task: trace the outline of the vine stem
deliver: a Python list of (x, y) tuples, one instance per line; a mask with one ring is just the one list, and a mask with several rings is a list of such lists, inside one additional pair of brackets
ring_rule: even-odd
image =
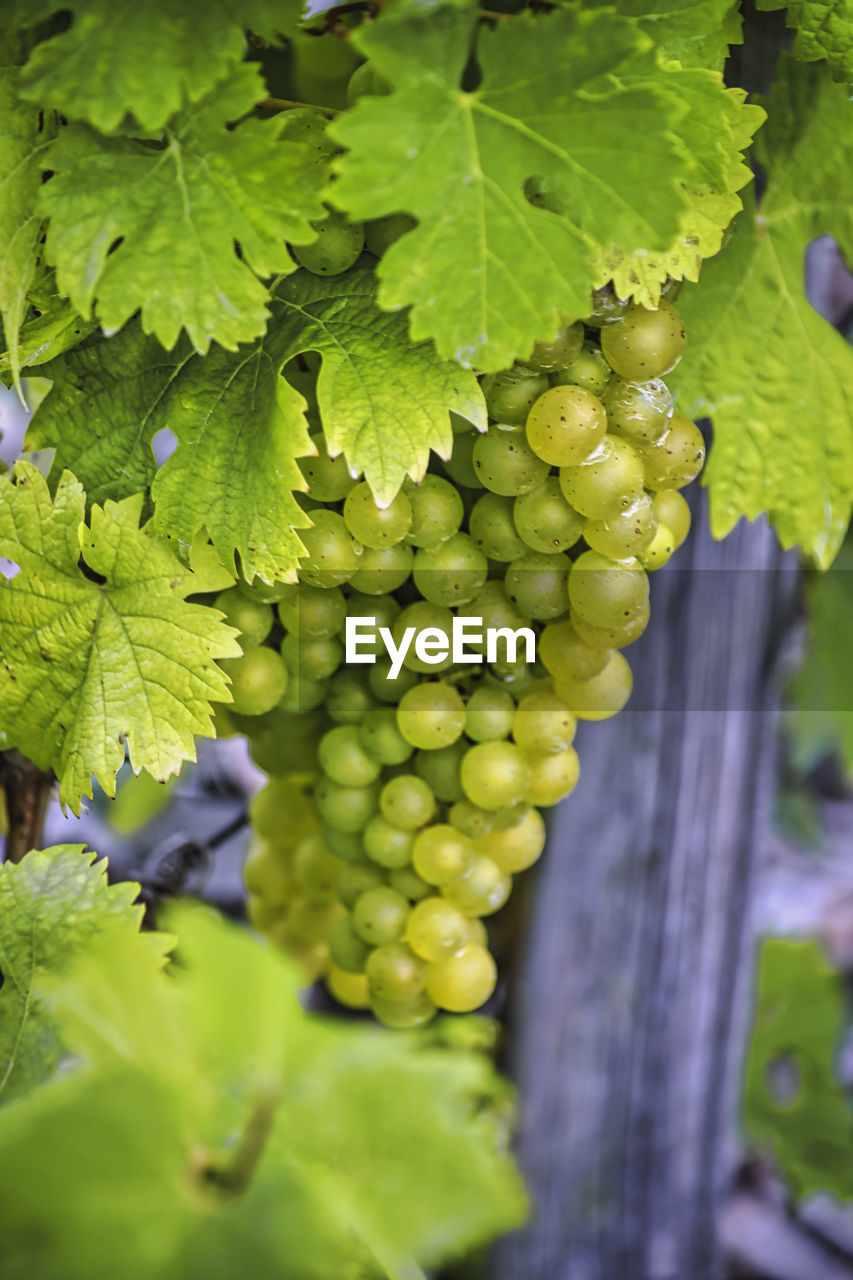
[(260, 1093), (232, 1155), (227, 1164), (206, 1169), (204, 1178), (225, 1193), (235, 1196), (245, 1192), (267, 1144), (273, 1125), (279, 1093), (270, 1089)]
[(41, 847), (47, 805), (54, 778), (53, 772), (38, 769), (36, 765), (15, 749), (0, 753), (0, 783), (5, 795), (8, 823), (8, 831), (5, 841), (5, 860), (18, 863), (30, 849)]

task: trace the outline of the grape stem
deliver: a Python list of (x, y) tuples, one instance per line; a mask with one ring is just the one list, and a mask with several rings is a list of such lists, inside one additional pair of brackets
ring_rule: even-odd
[(206, 1182), (215, 1186), (224, 1193), (235, 1196), (246, 1191), (263, 1153), (272, 1130), (278, 1098), (278, 1091), (267, 1087), (259, 1091), (245, 1127), (229, 1161), (222, 1165), (208, 1165), (202, 1173)]

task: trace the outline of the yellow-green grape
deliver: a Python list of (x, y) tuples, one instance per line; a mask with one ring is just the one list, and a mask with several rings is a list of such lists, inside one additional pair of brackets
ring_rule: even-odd
[(344, 623), (347, 612), (347, 601), (339, 588), (324, 589), (304, 583), (285, 586), (282, 596), (277, 605), (278, 616), (286, 630), (297, 633), (304, 637), (330, 637), (340, 630)]
[(356, 541), (372, 549), (383, 549), (395, 545), (403, 540), (408, 533), (412, 522), (412, 509), (408, 497), (401, 490), (387, 506), (382, 507), (376, 502), (369, 484), (362, 481), (351, 489), (344, 502), (343, 513), (345, 524)]
[(301, 938), (291, 932), (286, 921), (270, 929), (267, 934), (271, 941), (285, 949), (299, 964), (304, 973), (306, 982), (311, 983), (328, 972), (329, 962), (329, 948), (325, 941), (312, 942)]
[(325, 983), (330, 994), (338, 1003), (348, 1008), (359, 1010), (369, 1008), (369, 997), (366, 977), (362, 973), (354, 974), (345, 972), (334, 964), (330, 964), (328, 971), (325, 976)]
[(383, 1001), (395, 1002), (408, 1001), (423, 992), (426, 982), (427, 966), (423, 959), (415, 953), (405, 941), (380, 944), (368, 957), (365, 968), (371, 998)]
[(322, 897), (332, 896), (336, 890), (338, 878), (342, 867), (341, 861), (330, 853), (320, 835), (315, 834), (302, 841), (295, 851), (293, 862), (293, 869), (296, 881), (302, 892)]
[(364, 859), (364, 850), (360, 833), (345, 832), (324, 823), (321, 827), (321, 834), (328, 850), (337, 858), (349, 863), (362, 863)]
[(571, 793), (577, 783), (580, 772), (580, 764), (577, 752), (570, 746), (560, 752), (547, 754), (527, 752), (529, 779), (527, 797), (531, 804), (541, 807), (548, 807), (557, 803)]
[(353, 833), (362, 831), (375, 811), (377, 802), (377, 786), (351, 787), (339, 784), (327, 776), (320, 779), (315, 791), (317, 810), (324, 822), (343, 831)]
[(489, 416), (493, 420), (509, 424), (523, 424), (535, 400), (547, 389), (549, 384), (547, 375), (522, 364), (516, 364), (512, 368), (493, 374), (486, 375), (481, 384)]
[(633, 683), (630, 667), (621, 652), (614, 652), (602, 672), (585, 681), (561, 680), (556, 682), (556, 692), (572, 709), (579, 719), (602, 720), (617, 714), (627, 703), (631, 695)]
[[(357, 566), (350, 579), (352, 586), (361, 593), (372, 596), (385, 596), (397, 590), (408, 579), (414, 564), (414, 552), (407, 543), (399, 543), (394, 546), (379, 550), (372, 548), (364, 548), (357, 560)], [(309, 531), (300, 531), (303, 542)]]
[(369, 890), (383, 886), (386, 882), (386, 876), (378, 866), (368, 861), (346, 863), (340, 870), (337, 887), (337, 896), (343, 905), (351, 909), (362, 894)]
[(282, 709), (292, 714), (301, 714), (317, 709), (325, 700), (327, 692), (327, 680), (313, 680), (299, 672), (290, 674), (285, 692), (279, 704)]
[(496, 965), (489, 951), (484, 947), (473, 942), (467, 944), (453, 956), (430, 965), (427, 976), (426, 985), (427, 994), (437, 1006), (451, 1012), (463, 1013), (472, 1011), (482, 1006), (493, 993), (497, 979)]
[(469, 869), (473, 859), (473, 850), (470, 838), (451, 824), (438, 823), (419, 832), (415, 839), (412, 854), (412, 864), (416, 873), (428, 884), (440, 886), (450, 883)]
[(448, 817), (449, 822), (460, 831), (473, 839), (486, 835), (492, 830), (495, 814), (474, 804), (467, 800), (463, 800), (454, 804), (449, 810)]
[[(374, 620), (369, 625), (374, 628), (375, 640), (371, 642), (362, 637), (359, 644), (360, 652), (365, 655), (384, 656), (385, 647), (378, 630), (381, 627), (392, 628), (401, 610), (399, 605), (392, 595), (369, 595), (355, 590), (346, 599), (346, 618), (370, 619)], [(366, 551), (364, 555), (375, 554)]]
[(295, 676), (300, 676), (313, 681), (324, 681), (337, 670), (343, 660), (344, 648), (335, 636), (302, 638), (298, 633), (289, 633), (283, 639), (281, 645), (281, 654), (289, 673)]
[(292, 899), (286, 922), (288, 932), (294, 937), (309, 943), (327, 942), (337, 922), (345, 916), (345, 910), (339, 902), (331, 898), (305, 895)]
[(489, 936), (487, 928), (483, 920), (478, 917), (468, 917), (468, 943), (474, 943), (488, 949)]
[(550, 381), (553, 386), (573, 384), (578, 385), (601, 398), (612, 376), (612, 372), (597, 344), (585, 341), (580, 352), (566, 367), (551, 374)]
[(598, 627), (619, 627), (636, 615), (648, 603), (649, 587), (646, 572), (636, 559), (613, 560), (594, 551), (586, 551), (573, 563), (568, 582), (568, 594), (573, 610), (580, 619)]
[(363, 833), (363, 847), (369, 858), (377, 864), (389, 869), (403, 868), (410, 862), (414, 840), (413, 831), (398, 827), (391, 823), (381, 814), (376, 814), (370, 819)]
[(268, 635), (273, 623), (273, 612), (270, 605), (248, 596), (237, 588), (230, 588), (218, 594), (213, 606), (221, 611), (225, 615), (224, 622), (240, 631), (245, 647), (260, 645)]
[[(407, 214), (393, 214), (382, 218), (370, 221), (365, 224), (365, 245), (376, 257), (381, 257), (391, 245), (416, 226), (416, 220)], [(387, 83), (368, 63), (357, 70), (350, 82), (360, 73), (369, 68), (373, 74), (373, 87), (368, 91), (374, 95), (383, 95), (391, 90), (378, 87)]]
[(406, 541), (416, 547), (429, 548), (437, 545), (457, 533), (462, 522), (464, 511), (462, 499), (456, 487), (443, 478), (428, 474), (417, 484), (408, 479), (404, 482), (403, 491), (410, 503), (412, 517)]
[(366, 890), (357, 900), (352, 909), (352, 926), (357, 935), (373, 947), (399, 940), (403, 936), (410, 909), (408, 901), (395, 890), (386, 885)]
[(361, 549), (353, 540), (341, 516), (335, 512), (323, 509), (312, 512), (313, 527), (300, 530), (300, 536), (306, 549), (306, 555), (299, 565), (299, 575), (301, 580), (320, 588), (332, 588), (350, 580), (359, 566)]
[(544, 479), (548, 471), (548, 465), (533, 452), (527, 440), (524, 427), (512, 424), (493, 424), (484, 435), (480, 435), (474, 443), (472, 456), (477, 483), (494, 493), (504, 496), (516, 496), (531, 490)]
[(515, 742), (526, 752), (541, 753), (556, 753), (564, 751), (573, 742), (576, 731), (576, 718), (552, 689), (544, 688), (526, 694), (519, 702), (512, 724), (512, 735)]
[(383, 815), (392, 824), (407, 829), (416, 829), (431, 821), (435, 813), (436, 804), (433, 792), (424, 780), (412, 774), (401, 774), (389, 780), (380, 792), (380, 807)]
[(638, 558), (648, 572), (656, 571), (669, 561), (675, 549), (675, 541), (672, 531), (668, 525), (661, 521), (658, 525), (654, 538), (647, 548), (639, 554)]
[[(295, 849), (302, 840), (317, 831), (320, 822), (309, 790), (288, 778), (271, 778), (249, 803), (249, 818), (252, 828), (276, 847), (290, 847)], [(282, 821), (282, 814), (287, 814), (286, 825)]]
[(604, 406), (598, 397), (580, 386), (572, 385), (550, 387), (534, 404), (526, 421), (526, 439), (534, 454), (548, 464), (561, 467), (578, 464), (588, 457), (603, 439), (607, 428), (607, 418)]
[[(465, 616), (476, 618), (484, 632), (487, 628), (516, 630), (526, 625), (529, 621), (509, 600), (503, 583), (493, 579), (488, 581), (464, 610)], [(506, 657), (506, 642), (501, 638), (498, 649), (499, 655)], [(476, 648), (472, 643), (471, 648)]]
[(705, 460), (705, 448), (703, 436), (696, 424), (681, 414), (674, 414), (667, 430), (660, 438), (646, 446), (642, 452), (647, 487), (657, 490), (681, 489), (697, 477)]
[(636, 613), (619, 625), (611, 627), (596, 627), (573, 613), (569, 616), (579, 636), (589, 645), (609, 655), (609, 650), (626, 648), (634, 642), (646, 631), (650, 618), (650, 607), (647, 601)]
[(645, 479), (642, 461), (638, 453), (628, 441), (607, 434), (584, 462), (578, 465), (562, 467), (559, 473), (559, 481), (564, 497), (573, 508), (587, 518), (605, 518), (631, 506), (642, 493)]
[[(518, 532), (514, 518), (514, 502), (522, 501), (486, 491), (475, 503), (468, 518), (468, 526), (470, 534), (478, 548), (490, 559), (502, 562), (509, 562), (524, 554), (528, 548)], [(536, 496), (540, 491), (541, 486), (532, 492)]]
[[(402, 662), (404, 667), (420, 674), (438, 673), (451, 665), (451, 640), (453, 616), (447, 607), (420, 600), (403, 609), (396, 620), (392, 632), (395, 643), (399, 647), (410, 627), (415, 629)], [(425, 658), (418, 657), (417, 648), (423, 645)]]
[(591, 549), (611, 558), (618, 559), (640, 555), (651, 543), (657, 530), (657, 522), (651, 500), (646, 493), (640, 493), (630, 507), (604, 519), (588, 520), (583, 529), (584, 538)]
[(493, 831), (475, 841), (475, 849), (487, 855), (504, 873), (515, 874), (525, 870), (534, 864), (544, 851), (546, 840), (546, 827), (543, 819), (537, 808), (528, 807), (517, 822), (500, 830)]
[(271, 902), (286, 903), (292, 894), (295, 882), (292, 862), (287, 851), (277, 849), (267, 841), (252, 837), (243, 870), (243, 879), (248, 893)]
[(658, 522), (666, 524), (672, 533), (676, 550), (683, 544), (690, 530), (691, 520), (690, 510), (685, 500), (681, 494), (673, 490), (663, 490), (656, 494), (653, 500), (653, 504)]
[(462, 762), (461, 778), (463, 789), (468, 799), (481, 808), (489, 810), (501, 809), (519, 802), (523, 799), (527, 784), (527, 765), (522, 752), (516, 745), (506, 742), (487, 742), (474, 745), (466, 754)]
[(402, 736), (416, 747), (429, 750), (448, 746), (457, 740), (464, 730), (466, 714), (464, 701), (455, 686), (438, 683), (421, 683), (407, 691), (401, 699), (397, 712), (397, 724)]
[(334, 673), (329, 682), (326, 700), (325, 710), (330, 719), (339, 725), (359, 726), (368, 712), (376, 708), (376, 703), (369, 689), (365, 672), (361, 668), (343, 667)]
[(473, 742), (483, 742), (502, 739), (508, 737), (512, 728), (515, 711), (515, 702), (511, 694), (503, 690), (481, 686), (474, 691), (468, 701), (465, 716), (465, 733)]
[(612, 369), (624, 379), (641, 382), (660, 377), (673, 369), (680, 359), (686, 342), (686, 335), (681, 315), (671, 303), (662, 300), (657, 309), (651, 310), (636, 304), (631, 305), (617, 322), (604, 328), (601, 335), (602, 350)]
[(356, 483), (356, 479), (351, 475), (343, 454), (339, 454), (333, 459), (329, 456), (324, 434), (320, 431), (311, 433), (310, 440), (316, 451), (316, 456), (298, 458), (298, 465), (306, 481), (311, 497), (321, 502), (335, 502), (343, 500)]
[(673, 413), (673, 402), (671, 394), (665, 384), (657, 378), (646, 382), (631, 382), (614, 376), (609, 384), (603, 401), (607, 412), (607, 430), (613, 434), (624, 437), (639, 448), (659, 439), (666, 430)]
[(460, 779), (461, 760), (467, 748), (466, 741), (459, 739), (450, 745), (434, 749), (419, 749), (415, 757), (414, 764), (415, 771), (431, 788), (437, 799), (446, 804), (450, 804), (462, 799), (463, 795)]
[(396, 710), (391, 707), (373, 708), (366, 712), (359, 727), (359, 733), (362, 744), (366, 752), (383, 765), (398, 765), (403, 763), (412, 755), (414, 747), (404, 739), (397, 725)]
[(403, 666), (397, 676), (391, 677), (391, 661), (386, 659), (380, 659), (369, 667), (368, 682), (371, 693), (381, 702), (397, 704), (405, 692), (418, 684), (418, 674)]
[(392, 887), (413, 903), (418, 902), (433, 893), (433, 887), (426, 882), (409, 866), (392, 869), (389, 874), (389, 882)]
[(563, 494), (557, 477), (548, 477), (538, 488), (515, 499), (512, 512), (515, 528), (522, 543), (521, 550), (508, 559), (514, 559), (523, 554), (529, 549), (541, 554), (554, 554), (567, 550), (580, 539), (585, 519), (568, 504)]
[(442, 895), (451, 902), (465, 915), (478, 916), (493, 914), (507, 901), (511, 888), (511, 878), (497, 866), (491, 858), (483, 854), (475, 854), (470, 867), (457, 879), (441, 887)]
[(237, 715), (256, 716), (269, 711), (278, 704), (285, 692), (288, 680), (288, 674), (283, 660), (273, 649), (262, 646), (248, 646), (241, 657), (220, 660), (219, 665), (231, 681), (232, 709)]
[(407, 925), (406, 939), (413, 952), (426, 961), (435, 962), (451, 956), (470, 940), (470, 920), (453, 904), (440, 897), (429, 897), (418, 903), (412, 909)]
[(561, 553), (550, 555), (530, 551), (508, 566), (504, 580), (505, 589), (509, 600), (526, 617), (542, 621), (553, 619), (566, 611), (566, 583), (571, 564), (567, 556)]
[(464, 604), (471, 601), (486, 581), (488, 570), (487, 558), (468, 534), (458, 533), (434, 547), (417, 549), (414, 559), (413, 576), (416, 587), (425, 600), (437, 605), (452, 606)]
[(250, 893), (246, 906), (247, 919), (250, 927), (260, 934), (268, 935), (283, 923), (289, 910), (290, 894), (287, 901), (282, 901), (255, 895)]
[(312, 228), (317, 231), (317, 238), (309, 245), (292, 245), (293, 255), (297, 262), (313, 274), (327, 276), (337, 276), (352, 267), (361, 253), (364, 243), (364, 229), (362, 224), (353, 222), (342, 213), (331, 209), (324, 219), (311, 222)]
[(549, 674), (556, 678), (583, 680), (599, 673), (605, 666), (610, 656), (609, 652), (592, 646), (583, 639), (568, 619), (546, 625), (539, 638), (538, 655)]
[(351, 918), (349, 914), (338, 921), (331, 933), (329, 938), (330, 960), (345, 973), (363, 973), (368, 958), (371, 953), (371, 947), (354, 930)]
[(370, 1007), (377, 1020), (390, 1028), (403, 1030), (418, 1027), (429, 1021), (436, 1014), (436, 1006), (426, 993), (422, 993), (406, 1001), (387, 1001), (371, 996)]
[(530, 355), (524, 363), (532, 369), (546, 371), (564, 367), (577, 357), (582, 345), (584, 333), (583, 323), (579, 322), (561, 326), (550, 340), (536, 342)]

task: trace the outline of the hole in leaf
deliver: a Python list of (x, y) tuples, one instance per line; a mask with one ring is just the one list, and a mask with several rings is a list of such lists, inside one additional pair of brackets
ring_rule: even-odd
[(805, 289), (808, 300), (814, 309), (832, 324), (841, 329), (849, 339), (853, 334), (853, 276), (835, 239), (829, 235), (823, 235), (812, 241), (805, 249), (804, 258)]
[(0, 557), (0, 573), (9, 581), (15, 577), (20, 571), (20, 567), (16, 562)]
[(178, 441), (173, 431), (169, 427), (164, 427), (153, 436), (152, 447), (158, 467), (162, 465), (175, 451)]

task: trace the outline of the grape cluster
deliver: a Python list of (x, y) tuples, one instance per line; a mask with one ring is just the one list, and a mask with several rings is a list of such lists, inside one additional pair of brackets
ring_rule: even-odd
[[(248, 734), (252, 757), (271, 777), (250, 808), (255, 837), (245, 871), (251, 922), (300, 955), (340, 1002), (369, 1009), (389, 1027), (415, 1027), (440, 1009), (464, 1013), (482, 1006), (495, 988), (496, 970), (483, 921), (507, 902), (513, 876), (532, 866), (544, 849), (545, 825), (540, 811), (571, 793), (580, 768), (573, 744), (578, 719), (599, 720), (619, 712), (630, 696), (633, 678), (622, 651), (642, 634), (650, 617), (648, 572), (665, 563), (689, 531), (689, 509), (678, 491), (698, 474), (705, 454), (698, 427), (677, 413), (661, 377), (678, 363), (685, 339), (681, 318), (668, 297), (654, 311), (620, 302), (610, 290), (587, 321), (566, 324), (522, 363), (481, 379), (491, 422), (483, 435), (455, 419), (453, 456), (379, 508), (368, 485), (327, 452), (311, 388), (316, 369), (306, 362), (285, 371), (310, 400), (316, 456), (302, 460), (311, 520), (296, 585), (232, 587), (216, 603), (243, 635), (244, 655), (227, 663), (235, 703), (216, 719)], [(408, 632), (411, 642), (396, 672), (378, 633), (361, 647), (375, 663), (344, 663), (346, 618), (387, 628), (398, 647)], [(483, 635), (466, 647), (479, 661), (454, 662), (449, 642), (455, 618), (476, 619)], [(335, 226), (335, 262), (323, 259), (321, 242), (300, 253), (309, 270), (338, 266), (341, 226)], [(508, 638), (526, 627), (536, 638), (536, 661)]]

